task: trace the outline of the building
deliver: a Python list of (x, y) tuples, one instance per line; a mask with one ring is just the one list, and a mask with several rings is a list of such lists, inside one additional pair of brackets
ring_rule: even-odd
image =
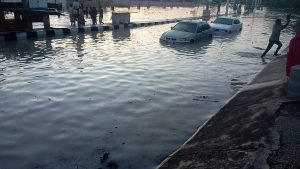
[(44, 29), (50, 29), (50, 24), (49, 15), (60, 15), (60, 13), (55, 9), (49, 9), (48, 6), (48, 1), (46, 0), (0, 0), (0, 33), (14, 32), (23, 31), (32, 31), (33, 29), (32, 23), (35, 22), (43, 22), (44, 26)]

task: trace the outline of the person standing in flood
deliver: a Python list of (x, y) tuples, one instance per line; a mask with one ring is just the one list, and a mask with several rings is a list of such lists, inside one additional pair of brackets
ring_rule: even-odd
[(99, 6), (99, 24), (104, 24), (103, 21), (103, 14), (104, 12), (102, 6)]
[(73, 16), (76, 22), (77, 21), (78, 21), (80, 6), (80, 2), (79, 4), (78, 0), (75, 0), (72, 4), (73, 12)]
[(267, 54), (274, 44), (278, 45), (278, 46), (273, 56), (279, 55), (278, 54), (278, 53), (280, 49), (282, 46), (282, 44), (279, 39), (280, 38), (280, 34), (282, 30), (286, 28), (290, 22), (290, 18), (291, 16), (290, 13), (287, 17), (287, 22), (284, 26), (283, 24), (282, 26), (281, 19), (276, 19), (275, 24), (273, 26), (272, 33), (269, 39), (269, 43), (266, 49), (262, 55), (261, 56), (262, 60), (266, 54)]
[(85, 26), (85, 22), (86, 22), (84, 18), (84, 10), (82, 6), (79, 8), (78, 24), (78, 26)]
[(298, 22), (295, 27), (296, 34), (294, 38), (290, 41), (289, 48), (286, 61), (286, 74), (289, 78), (290, 74), (291, 68), (292, 67), (296, 65), (300, 65), (300, 22)]
[(95, 7), (91, 7), (89, 11), (90, 17), (91, 15), (92, 23), (94, 26), (97, 22), (97, 11)]
[(70, 4), (69, 9), (69, 16), (71, 24), (71, 26), (75, 26), (75, 17), (74, 17), (72, 4)]
[(90, 12), (87, 6), (84, 12), (86, 16), (86, 18), (88, 18), (89, 12)]

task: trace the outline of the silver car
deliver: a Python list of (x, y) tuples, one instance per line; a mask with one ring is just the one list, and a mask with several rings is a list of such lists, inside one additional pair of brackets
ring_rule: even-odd
[(209, 37), (211, 38), (213, 35), (213, 30), (208, 23), (200, 20), (184, 20), (186, 21), (181, 21), (178, 23), (168, 31), (162, 34), (160, 38), (161, 41), (163, 41), (175, 43), (193, 43), (204, 38)]
[(214, 31), (219, 32), (223, 32), (227, 33), (238, 32), (242, 31), (243, 24), (239, 19), (239, 18), (228, 16), (220, 16), (222, 17), (218, 17), (214, 22), (210, 24)]

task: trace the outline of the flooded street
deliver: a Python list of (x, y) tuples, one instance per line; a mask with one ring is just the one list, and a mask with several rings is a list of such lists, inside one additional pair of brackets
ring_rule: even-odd
[[(8, 42), (0, 45), (0, 169), (93, 169), (104, 168), (110, 161), (119, 166), (117, 168), (152, 169), (182, 144), (234, 94), (247, 83), (265, 66), (261, 61), (260, 56), (268, 42), (274, 20), (277, 16), (284, 17), (283, 12), (273, 12), (259, 11), (254, 15), (241, 16), (244, 26), (242, 32), (236, 34), (220, 35), (215, 36), (211, 39), (192, 44), (168, 44), (160, 43), (159, 39), (162, 33), (170, 29), (175, 24), (170, 24), (131, 29), (123, 29), (110, 32), (80, 34), (59, 39), (50, 39), (35, 41)], [(285, 48), (294, 33), (289, 26), (281, 35), (281, 40)], [(108, 159), (103, 163), (99, 160), (105, 152), (109, 153)], [(274, 46), (265, 59), (269, 61), (275, 49)], [(164, 16), (160, 19), (173, 17)], [(177, 13), (174, 7), (173, 13)]]

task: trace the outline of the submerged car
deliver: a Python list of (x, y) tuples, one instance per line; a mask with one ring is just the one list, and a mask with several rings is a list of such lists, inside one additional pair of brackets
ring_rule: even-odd
[(210, 24), (214, 31), (220, 32), (224, 32), (228, 33), (237, 32), (241, 31), (242, 29), (243, 24), (242, 23), (239, 19), (239, 18), (228, 16), (221, 16), (223, 17), (219, 17), (214, 21)]
[(160, 38), (161, 41), (163, 41), (175, 43), (193, 43), (196, 41), (206, 37), (212, 37), (213, 35), (213, 30), (208, 23), (200, 20), (184, 20), (186, 21), (181, 21), (179, 22), (173, 27), (168, 31), (162, 34)]

